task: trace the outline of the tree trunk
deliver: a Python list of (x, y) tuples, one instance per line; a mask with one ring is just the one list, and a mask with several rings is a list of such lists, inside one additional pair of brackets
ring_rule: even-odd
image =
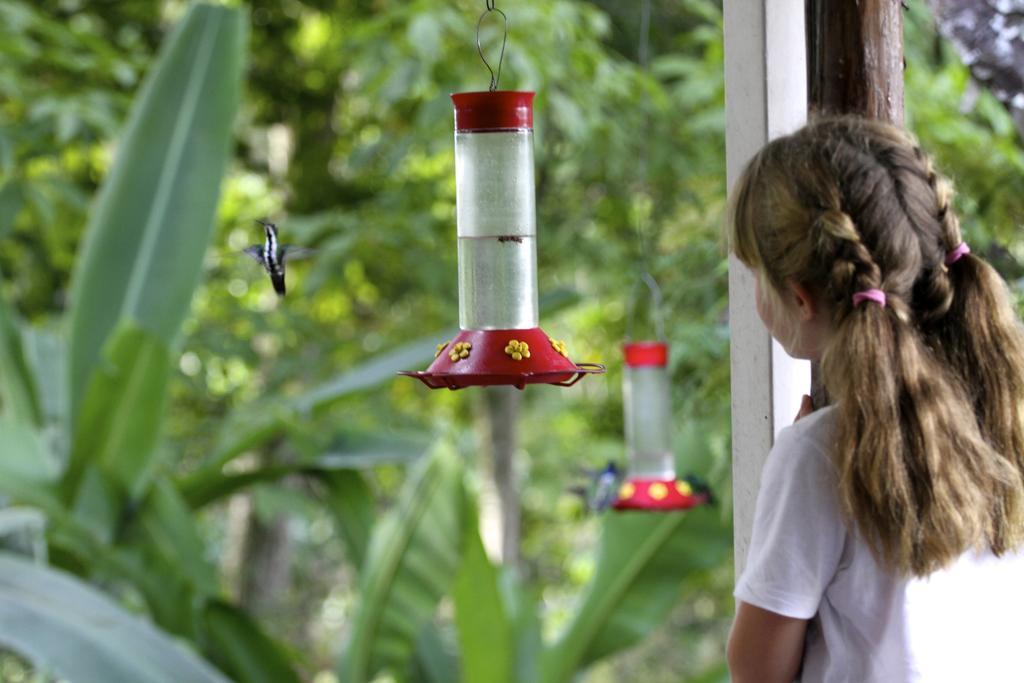
[[(903, 5), (897, 0), (806, 0), (808, 110), (809, 116), (851, 114), (889, 121), (901, 125), (904, 119), (903, 46)], [(829, 400), (822, 384), (819, 365), (815, 362), (812, 366), (812, 398), (815, 408), (827, 405)]]
[(244, 543), (244, 563), (241, 568), (240, 604), (255, 615), (266, 616), (273, 614), (287, 592), (291, 576), (291, 542), (286, 517), (279, 517), (265, 522), (258, 517), (255, 510), (251, 510)]
[[(252, 493), (244, 493), (233, 498), (229, 507), (229, 550), (224, 569), (226, 574), (231, 577), (231, 584), (237, 586), (237, 599), (240, 605), (255, 614), (266, 616), (274, 612), (287, 592), (291, 579), (291, 564), (292, 544), (286, 514), (270, 520), (260, 519), (256, 511)], [(268, 448), (265, 455), (259, 457), (260, 461), (267, 462), (272, 461), (281, 448), (283, 441), (277, 438)]]

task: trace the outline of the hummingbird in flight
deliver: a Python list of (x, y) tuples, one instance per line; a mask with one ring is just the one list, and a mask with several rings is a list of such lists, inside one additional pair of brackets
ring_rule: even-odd
[(278, 239), (278, 232), (276, 224), (258, 219), (255, 221), (264, 227), (265, 235), (265, 243), (252, 245), (242, 251), (262, 265), (269, 275), (275, 291), (280, 296), (284, 296), (286, 292), (285, 275), (285, 260), (290, 259), (303, 258), (313, 253), (312, 249), (287, 245), (280, 245)]

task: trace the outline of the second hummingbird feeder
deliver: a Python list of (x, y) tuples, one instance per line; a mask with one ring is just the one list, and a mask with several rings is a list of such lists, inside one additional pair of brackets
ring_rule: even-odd
[(577, 364), (571, 361), (564, 342), (550, 337), (539, 327), (536, 254), (537, 244), (533, 163), (532, 92), (496, 91), (452, 94), (455, 110), (455, 157), (459, 282), (459, 316), (461, 332), (454, 338), (438, 345), (436, 359), (425, 372), (405, 372), (433, 388), (455, 389), (483, 385), (512, 385), (521, 388), (532, 382), (570, 386), (587, 374), (605, 372), (600, 364)]
[[(653, 294), (658, 341), (627, 341), (623, 346), (625, 365), (623, 373), (623, 396), (628, 465), (626, 482), (621, 485), (618, 497), (613, 506), (617, 510), (679, 510), (688, 509), (710, 501), (710, 493), (704, 485), (677, 478), (671, 441), (672, 421), (671, 386), (668, 368), (669, 350), (657, 310), (660, 305), (660, 290), (648, 274), (643, 278)], [(629, 325), (632, 321), (632, 308)]]

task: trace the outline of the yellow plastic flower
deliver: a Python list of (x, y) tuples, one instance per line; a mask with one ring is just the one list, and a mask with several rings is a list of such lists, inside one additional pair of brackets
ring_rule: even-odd
[(458, 342), (453, 345), (449, 353), (449, 359), (453, 362), (458, 362), (459, 360), (468, 358), (472, 348), (472, 344), (468, 342)]
[(504, 350), (506, 354), (516, 361), (527, 359), (531, 356), (528, 343), (513, 339), (509, 341)]
[(619, 494), (620, 499), (627, 500), (633, 497), (635, 493), (635, 485), (629, 482), (626, 482), (620, 487)]
[(435, 358), (439, 356), (443, 350), (447, 347), (449, 342), (445, 342), (443, 343), (437, 344), (436, 348), (435, 357)]
[(566, 344), (562, 341), (551, 338), (549, 340), (553, 349), (558, 353), (564, 357), (568, 358)]
[(689, 483), (684, 480), (679, 480), (676, 484), (677, 491), (684, 496), (692, 496), (693, 494), (692, 488)]
[(649, 497), (656, 501), (659, 501), (665, 498), (668, 494), (668, 488), (662, 482), (656, 482), (651, 484), (648, 490)]

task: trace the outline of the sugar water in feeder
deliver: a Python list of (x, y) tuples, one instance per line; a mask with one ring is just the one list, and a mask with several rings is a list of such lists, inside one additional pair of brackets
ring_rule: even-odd
[(532, 109), (533, 93), (500, 93), (510, 104), (508, 116), (488, 117), (477, 109), (489, 100), (496, 101), (491, 93), (466, 93), (453, 95), (457, 113), (462, 108), (462, 122), (456, 114), (455, 157), (459, 277), (460, 328), (477, 330), (534, 328), (539, 325), (537, 288)]

